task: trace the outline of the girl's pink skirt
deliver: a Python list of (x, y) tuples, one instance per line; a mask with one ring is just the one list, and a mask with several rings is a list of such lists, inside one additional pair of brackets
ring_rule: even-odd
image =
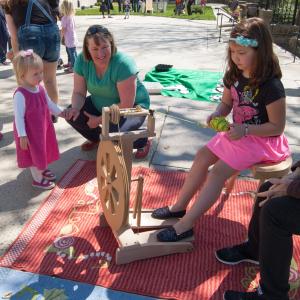
[(237, 140), (233, 140), (229, 139), (227, 132), (219, 132), (206, 145), (213, 153), (232, 168), (239, 171), (250, 168), (253, 164), (264, 163), (279, 162), (285, 160), (290, 154), (288, 142), (284, 134), (274, 137), (261, 137), (250, 135)]

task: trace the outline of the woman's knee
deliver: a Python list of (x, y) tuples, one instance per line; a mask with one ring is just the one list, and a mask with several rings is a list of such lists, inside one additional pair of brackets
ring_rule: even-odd
[(261, 209), (261, 217), (263, 221), (262, 222), (278, 220), (280, 219), (285, 210), (285, 205), (286, 201), (285, 201), (284, 197), (276, 197), (278, 198), (274, 198), (270, 199), (264, 203)]

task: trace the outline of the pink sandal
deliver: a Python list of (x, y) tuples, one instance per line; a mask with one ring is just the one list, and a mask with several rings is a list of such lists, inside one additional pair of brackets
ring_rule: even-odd
[(56, 175), (48, 169), (46, 169), (42, 174), (43, 178), (49, 180), (49, 181), (53, 181), (56, 180)]
[(55, 183), (48, 180), (44, 178), (43, 178), (41, 182), (34, 181), (32, 182), (32, 186), (38, 188), (42, 189), (47, 190), (53, 189), (55, 187)]

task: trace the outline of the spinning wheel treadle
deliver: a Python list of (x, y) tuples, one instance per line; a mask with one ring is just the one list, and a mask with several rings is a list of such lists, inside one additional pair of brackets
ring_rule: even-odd
[(100, 198), (105, 218), (112, 230), (117, 231), (125, 225), (127, 224), (128, 220), (129, 204), (128, 206), (129, 189), (128, 178), (125, 163), (119, 145), (108, 140), (106, 141), (101, 141), (98, 149), (97, 158), (97, 174)]

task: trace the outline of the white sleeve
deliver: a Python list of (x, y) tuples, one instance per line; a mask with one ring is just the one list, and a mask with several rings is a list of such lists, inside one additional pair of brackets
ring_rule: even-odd
[(55, 103), (51, 100), (46, 91), (45, 91), (47, 102), (48, 107), (51, 113), (52, 114), (56, 116), (58, 116), (62, 111), (62, 109)]
[(25, 127), (25, 123), (24, 119), (25, 115), (25, 98), (23, 94), (19, 91), (17, 92), (16, 92), (13, 98), (14, 111), (16, 128), (18, 135), (18, 137), (28, 136), (27, 135)]

